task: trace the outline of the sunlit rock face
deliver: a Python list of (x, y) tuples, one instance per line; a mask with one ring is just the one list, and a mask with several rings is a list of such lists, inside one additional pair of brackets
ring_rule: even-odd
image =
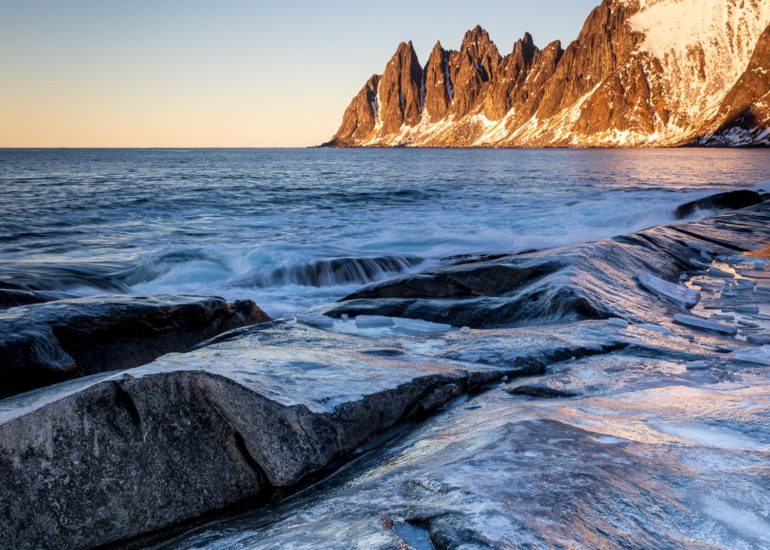
[(768, 41), (770, 6), (761, 0), (604, 0), (588, 17), (578, 38), (563, 50), (558, 41), (540, 50), (528, 34), (515, 43), (512, 53), (502, 56), (486, 31), (478, 27), (467, 32), (457, 52), (436, 44), (424, 69), (420, 68), (410, 44), (401, 44), (379, 83), (373, 76), (344, 114), (342, 125), (328, 145), (345, 147), (366, 146), (673, 146), (693, 143), (705, 145), (769, 145), (770, 51)]
[(770, 26), (762, 34), (756, 46), (748, 67), (725, 97), (711, 123), (711, 132), (700, 139), (699, 143), (711, 145), (728, 145), (745, 143), (762, 144), (770, 143), (770, 62)]

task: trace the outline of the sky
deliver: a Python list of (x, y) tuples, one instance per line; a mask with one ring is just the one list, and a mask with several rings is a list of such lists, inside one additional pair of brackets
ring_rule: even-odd
[(447, 48), (458, 49), (464, 32), (479, 23), (488, 31), (503, 55), (510, 51), (516, 39), (529, 30), (539, 47), (559, 38), (565, 45), (576, 37), (586, 17), (599, 0), (445, 0), (323, 1), (285, 0), (0, 0), (0, 147), (283, 147), (316, 145), (332, 137), (349, 102), (372, 74), (381, 72), (401, 41), (412, 40), (422, 64), (438, 39)]

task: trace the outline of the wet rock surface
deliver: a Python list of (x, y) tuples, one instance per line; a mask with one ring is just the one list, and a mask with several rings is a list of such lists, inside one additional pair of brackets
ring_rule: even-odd
[[(314, 314), (238, 329), (136, 368), (95, 374), (0, 400), (0, 528), (15, 547), (82, 547), (131, 541), (140, 546), (174, 534), (161, 547), (293, 548), (514, 547), (766, 547), (770, 542), (770, 522), (767, 518), (770, 408), (770, 348), (761, 343), (770, 333), (770, 259), (744, 254), (770, 242), (770, 211), (765, 203), (738, 212), (583, 245), (518, 255), (456, 259), (452, 264), (361, 289), (356, 299), (334, 306), (335, 318)], [(7, 309), (11, 323), (51, 316), (34, 313), (76, 301)], [(251, 510), (188, 530), (200, 517), (249, 504)], [(682, 315), (703, 320), (701, 324), (681, 323)]]
[(759, 204), (769, 197), (751, 190), (738, 190), (713, 195), (689, 202), (679, 206), (675, 211), (675, 215), (677, 219), (683, 219), (692, 215), (701, 210), (736, 210)]
[(22, 289), (0, 288), (0, 310), (18, 306), (48, 302), (73, 297), (61, 292), (45, 291), (37, 291)]
[[(702, 356), (713, 372), (688, 371), (686, 355), (695, 349), (666, 357), (621, 353), (556, 365), (548, 378), (561, 378), (566, 387), (590, 394), (559, 401), (509, 395), (503, 385), (458, 405), (366, 456), (313, 489), (281, 504), (208, 525), (160, 546), (164, 548), (226, 547), (231, 548), (306, 548), (335, 547), (398, 548), (421, 541), (429, 548), (594, 547), (730, 547), (763, 548), (770, 535), (765, 507), (770, 491), (762, 473), (768, 465), (768, 426), (770, 386), (765, 370), (723, 363), (712, 352)], [(648, 350), (664, 348), (650, 342)]]
[(85, 375), (134, 367), (150, 361), (168, 352), (183, 351), (200, 342), (228, 330), (269, 320), (267, 316), (252, 302), (247, 301), (230, 304), (220, 298), (159, 296), (149, 297), (105, 296), (101, 297), (70, 299), (10, 308), (0, 312), (0, 397)]
[[(457, 397), (508, 377), (533, 372), (528, 365), (542, 365), (555, 345), (599, 353), (604, 345), (620, 344), (594, 323), (562, 327), (558, 330), (521, 329), (521, 337), (531, 340), (527, 350), (510, 349), (510, 362), (499, 366), (455, 360), (442, 352), (474, 339), (474, 334), (458, 332), (409, 338), (378, 338), (326, 332), (298, 323), (281, 322), (253, 328), (251, 332), (188, 353), (168, 355), (150, 364), (120, 373), (95, 375), (0, 401), (0, 482), (5, 487), (0, 497), (0, 521), (5, 535), (27, 547), (83, 547), (124, 540), (247, 500), (267, 499), (284, 487), (289, 489), (356, 451), (363, 444), (397, 424), (420, 418)], [(517, 334), (499, 335), (501, 342), (514, 340)]]
[(651, 299), (650, 287), (640, 284), (640, 277), (653, 277), (665, 284), (678, 285), (684, 273), (701, 269), (716, 256), (743, 251), (752, 243), (770, 242), (770, 208), (760, 205), (707, 220), (653, 228), (633, 234), (581, 245), (457, 264), (398, 277), (368, 286), (350, 295), (341, 303), (331, 306), (326, 313), (332, 316), (365, 314), (410, 317), (477, 328), (489, 328), (530, 323), (618, 317), (641, 322), (655, 322), (670, 311), (673, 304)]
[[(355, 545), (370, 548), (418, 548), (597, 547), (696, 546), (763, 548), (770, 542), (770, 528), (764, 504), (770, 495), (763, 473), (770, 463), (768, 428), (770, 385), (766, 367), (770, 354), (736, 329), (735, 335), (678, 324), (674, 316), (687, 309), (639, 286), (646, 300), (630, 295), (631, 324), (619, 320), (562, 322), (541, 327), (453, 331), (440, 337), (448, 343), (430, 347), (433, 356), (477, 364), (504, 365), (519, 360), (517, 378), (453, 401), (411, 431), (366, 454), (315, 487), (281, 503), (206, 525), (161, 545), (165, 549), (222, 546), (237, 548), (310, 548)], [(761, 211), (742, 216), (726, 216), (689, 225), (678, 232), (688, 244), (675, 240), (668, 231), (645, 233), (678, 244), (664, 254), (683, 266), (674, 281), (703, 297), (688, 314), (765, 334), (770, 328), (770, 295), (761, 290), (770, 272), (769, 260), (744, 256), (737, 249), (766, 242), (757, 234), (741, 241), (740, 234), (760, 231)], [(537, 333), (574, 327), (543, 346)], [(416, 350), (390, 347), (381, 354), (411, 355)], [(334, 331), (355, 320), (333, 320)], [(614, 241), (638, 242), (634, 236)], [(383, 325), (368, 330), (393, 331)]]

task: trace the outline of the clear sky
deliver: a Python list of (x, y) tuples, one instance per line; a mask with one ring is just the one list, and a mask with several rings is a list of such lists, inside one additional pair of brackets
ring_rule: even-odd
[(381, 72), (400, 41), (412, 40), (423, 64), (437, 38), (447, 48), (458, 48), (464, 32), (478, 23), (487, 29), (503, 54), (510, 51), (515, 40), (529, 30), (539, 47), (560, 38), (565, 45), (576, 37), (585, 18), (599, 0), (385, 0), (377, 1), (355, 0), (0, 0), (0, 147), (29, 146), (171, 146), (254, 147), (315, 145), (329, 139), (336, 130), (346, 106), (371, 74)]

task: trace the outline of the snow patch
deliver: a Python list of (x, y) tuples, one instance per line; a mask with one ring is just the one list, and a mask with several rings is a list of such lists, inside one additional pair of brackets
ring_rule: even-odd
[(663, 66), (664, 80), (670, 85), (671, 101), (692, 124), (709, 119), (714, 115), (723, 97), (747, 68), (760, 35), (770, 23), (770, 3), (765, 0), (661, 0), (641, 2), (642, 10), (628, 20), (631, 30), (645, 34), (638, 50), (658, 59)]

